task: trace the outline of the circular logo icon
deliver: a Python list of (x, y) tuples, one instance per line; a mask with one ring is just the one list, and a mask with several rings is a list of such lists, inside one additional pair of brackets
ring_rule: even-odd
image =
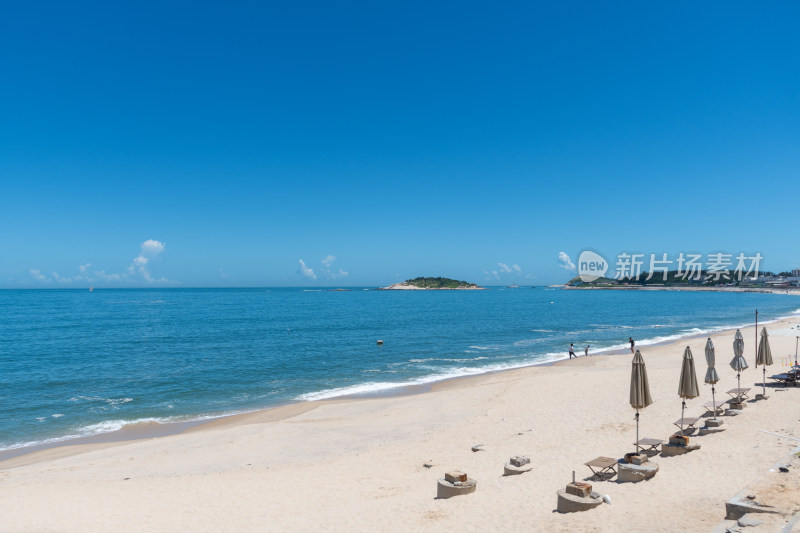
[(580, 253), (578, 260), (578, 275), (583, 282), (592, 282), (604, 276), (608, 270), (608, 262), (600, 255), (590, 250), (586, 250)]

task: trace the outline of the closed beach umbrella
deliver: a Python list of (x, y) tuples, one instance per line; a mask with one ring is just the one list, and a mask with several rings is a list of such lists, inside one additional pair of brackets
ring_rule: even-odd
[(697, 381), (693, 357), (691, 349), (687, 346), (684, 352), (681, 371), (678, 394), (682, 398), (681, 431), (683, 435), (683, 422), (686, 399), (691, 399), (699, 396), (699, 389)]
[(756, 368), (759, 364), (763, 366), (763, 384), (762, 382), (764, 396), (766, 396), (765, 385), (766, 378), (765, 375), (767, 365), (772, 365), (773, 361), (768, 339), (768, 334), (766, 328), (764, 327), (761, 332), (760, 339), (758, 346), (756, 362)]
[(712, 385), (712, 401), (714, 416), (715, 420), (716, 418), (715, 387), (714, 386), (720, 379), (715, 367), (715, 349), (712, 340), (708, 337), (705, 349), (705, 357), (708, 366), (704, 382)]
[(630, 387), (630, 404), (636, 411), (635, 419), (636, 419), (636, 447), (637, 455), (639, 452), (639, 410), (645, 408), (653, 402), (650, 393), (645, 363), (639, 350), (636, 350), (632, 363), (632, 367)]
[(741, 389), (740, 377), (741, 371), (747, 369), (748, 365), (743, 355), (744, 347), (744, 342), (740, 330), (737, 329), (733, 345), (734, 353), (734, 357), (729, 365), (737, 372), (737, 385), (738, 389)]

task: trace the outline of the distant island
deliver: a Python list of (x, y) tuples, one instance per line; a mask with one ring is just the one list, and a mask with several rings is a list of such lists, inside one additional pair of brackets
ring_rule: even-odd
[(484, 288), (472, 283), (441, 277), (417, 277), (417, 278), (406, 280), (405, 282), (393, 284), (387, 287), (382, 287), (381, 290), (484, 290)]

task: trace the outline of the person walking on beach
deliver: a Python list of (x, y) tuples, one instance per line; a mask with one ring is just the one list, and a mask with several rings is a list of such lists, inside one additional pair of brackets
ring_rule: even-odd
[(585, 349), (585, 356), (587, 356), (590, 354), (588, 353), (590, 345), (587, 345)]
[(631, 338), (633, 337), (629, 337), (629, 338), (631, 353), (634, 353), (635, 341)]
[(574, 352), (574, 350), (573, 343), (571, 343), (569, 347), (569, 359), (571, 359), (576, 356)]

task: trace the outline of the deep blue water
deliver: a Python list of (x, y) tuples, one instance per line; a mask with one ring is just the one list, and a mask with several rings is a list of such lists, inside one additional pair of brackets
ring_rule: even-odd
[(110, 431), (132, 421), (192, 419), (347, 393), (375, 391), (408, 384), (564, 358), (570, 341), (580, 354), (587, 343), (595, 350), (623, 346), (631, 335), (642, 345), (723, 327), (751, 323), (756, 306), (763, 321), (789, 315), (800, 309), (800, 299), (789, 295), (628, 291), (573, 291), (539, 288), (474, 291), (317, 291), (261, 288), (253, 289), (72, 290), (0, 290), (0, 449), (31, 442)]

